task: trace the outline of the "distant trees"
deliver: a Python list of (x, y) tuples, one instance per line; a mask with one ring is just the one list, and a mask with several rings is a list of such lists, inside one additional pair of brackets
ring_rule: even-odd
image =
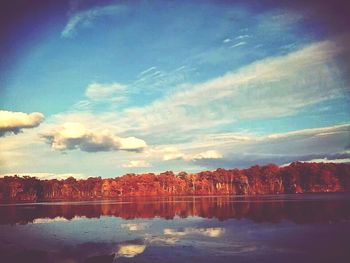
[(0, 201), (4, 202), (9, 201), (67, 200), (111, 199), (121, 197), (146, 196), (206, 195), (247, 195), (293, 193), (316, 192), (333, 192), (350, 191), (350, 164), (344, 164), (306, 163), (296, 162), (284, 167), (280, 167), (273, 164), (262, 166), (256, 165), (246, 169), (218, 169), (214, 171), (206, 171), (190, 174), (183, 172), (176, 175), (172, 172), (168, 171), (158, 174), (151, 173), (141, 174), (127, 174), (120, 177), (104, 179), (100, 177), (90, 178), (83, 180), (77, 180), (72, 177), (62, 180), (40, 180), (34, 177), (6, 176), (0, 179)]

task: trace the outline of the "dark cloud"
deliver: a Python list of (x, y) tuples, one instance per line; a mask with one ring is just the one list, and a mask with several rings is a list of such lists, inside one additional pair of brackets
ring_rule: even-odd
[(332, 153), (330, 154), (320, 154), (298, 155), (256, 155), (252, 154), (248, 155), (239, 155), (233, 156), (229, 158), (217, 159), (204, 159), (193, 161), (199, 165), (210, 169), (223, 168), (246, 168), (250, 167), (254, 165), (264, 165), (272, 163), (279, 165), (287, 164), (292, 162), (299, 161), (308, 161), (320, 159), (334, 160), (345, 159), (350, 159), (350, 153)]

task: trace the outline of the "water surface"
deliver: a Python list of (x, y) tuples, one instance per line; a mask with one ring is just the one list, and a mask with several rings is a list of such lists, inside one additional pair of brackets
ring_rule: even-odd
[(0, 205), (0, 246), (1, 262), (158, 262), (296, 262), (350, 262), (350, 194), (304, 194), (302, 195), (287, 195), (248, 197), (244, 196), (226, 197), (186, 197), (126, 199), (107, 201), (65, 202), (12, 204)]

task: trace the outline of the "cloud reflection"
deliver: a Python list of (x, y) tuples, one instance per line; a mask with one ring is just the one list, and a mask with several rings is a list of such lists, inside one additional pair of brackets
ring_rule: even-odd
[(124, 257), (131, 258), (144, 252), (146, 248), (146, 245), (142, 244), (121, 244), (115, 256), (116, 257)]
[(68, 218), (57, 216), (59, 217), (51, 218), (37, 218), (33, 220), (33, 224), (45, 224), (57, 222), (66, 222), (75, 220), (79, 220), (86, 217), (74, 216), (74, 217), (70, 219), (66, 219)]
[(130, 231), (140, 231), (145, 229), (149, 226), (145, 223), (129, 223), (125, 224), (121, 224), (121, 228), (126, 229), (128, 229)]
[(200, 235), (211, 237), (218, 237), (222, 236), (225, 232), (225, 229), (223, 228), (216, 227), (214, 228), (186, 228), (183, 230), (178, 230), (169, 228), (165, 228), (164, 231), (164, 235), (180, 236), (191, 235), (195, 234)]

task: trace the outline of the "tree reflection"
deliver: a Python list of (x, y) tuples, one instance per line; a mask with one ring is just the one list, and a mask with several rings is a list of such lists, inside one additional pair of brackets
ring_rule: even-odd
[(140, 199), (126, 200), (119, 202), (66, 203), (44, 204), (9, 205), (0, 207), (0, 224), (13, 224), (44, 223), (52, 221), (64, 221), (79, 217), (94, 218), (98, 218), (102, 216), (113, 216), (122, 218), (127, 220), (140, 218), (147, 219), (158, 217), (166, 219), (172, 219), (176, 217), (187, 218), (187, 217), (196, 216), (204, 218), (216, 218), (220, 220), (235, 219), (249, 219), (255, 222), (279, 222), (282, 220), (288, 220), (297, 223), (309, 223), (335, 221), (350, 219), (350, 200), (346, 198), (333, 199), (331, 198), (323, 199), (311, 198), (312, 194), (306, 198), (288, 199), (275, 199), (271, 197), (241, 197), (237, 198), (223, 197), (205, 197), (201, 198), (183, 197), (171, 197), (159, 199)]

